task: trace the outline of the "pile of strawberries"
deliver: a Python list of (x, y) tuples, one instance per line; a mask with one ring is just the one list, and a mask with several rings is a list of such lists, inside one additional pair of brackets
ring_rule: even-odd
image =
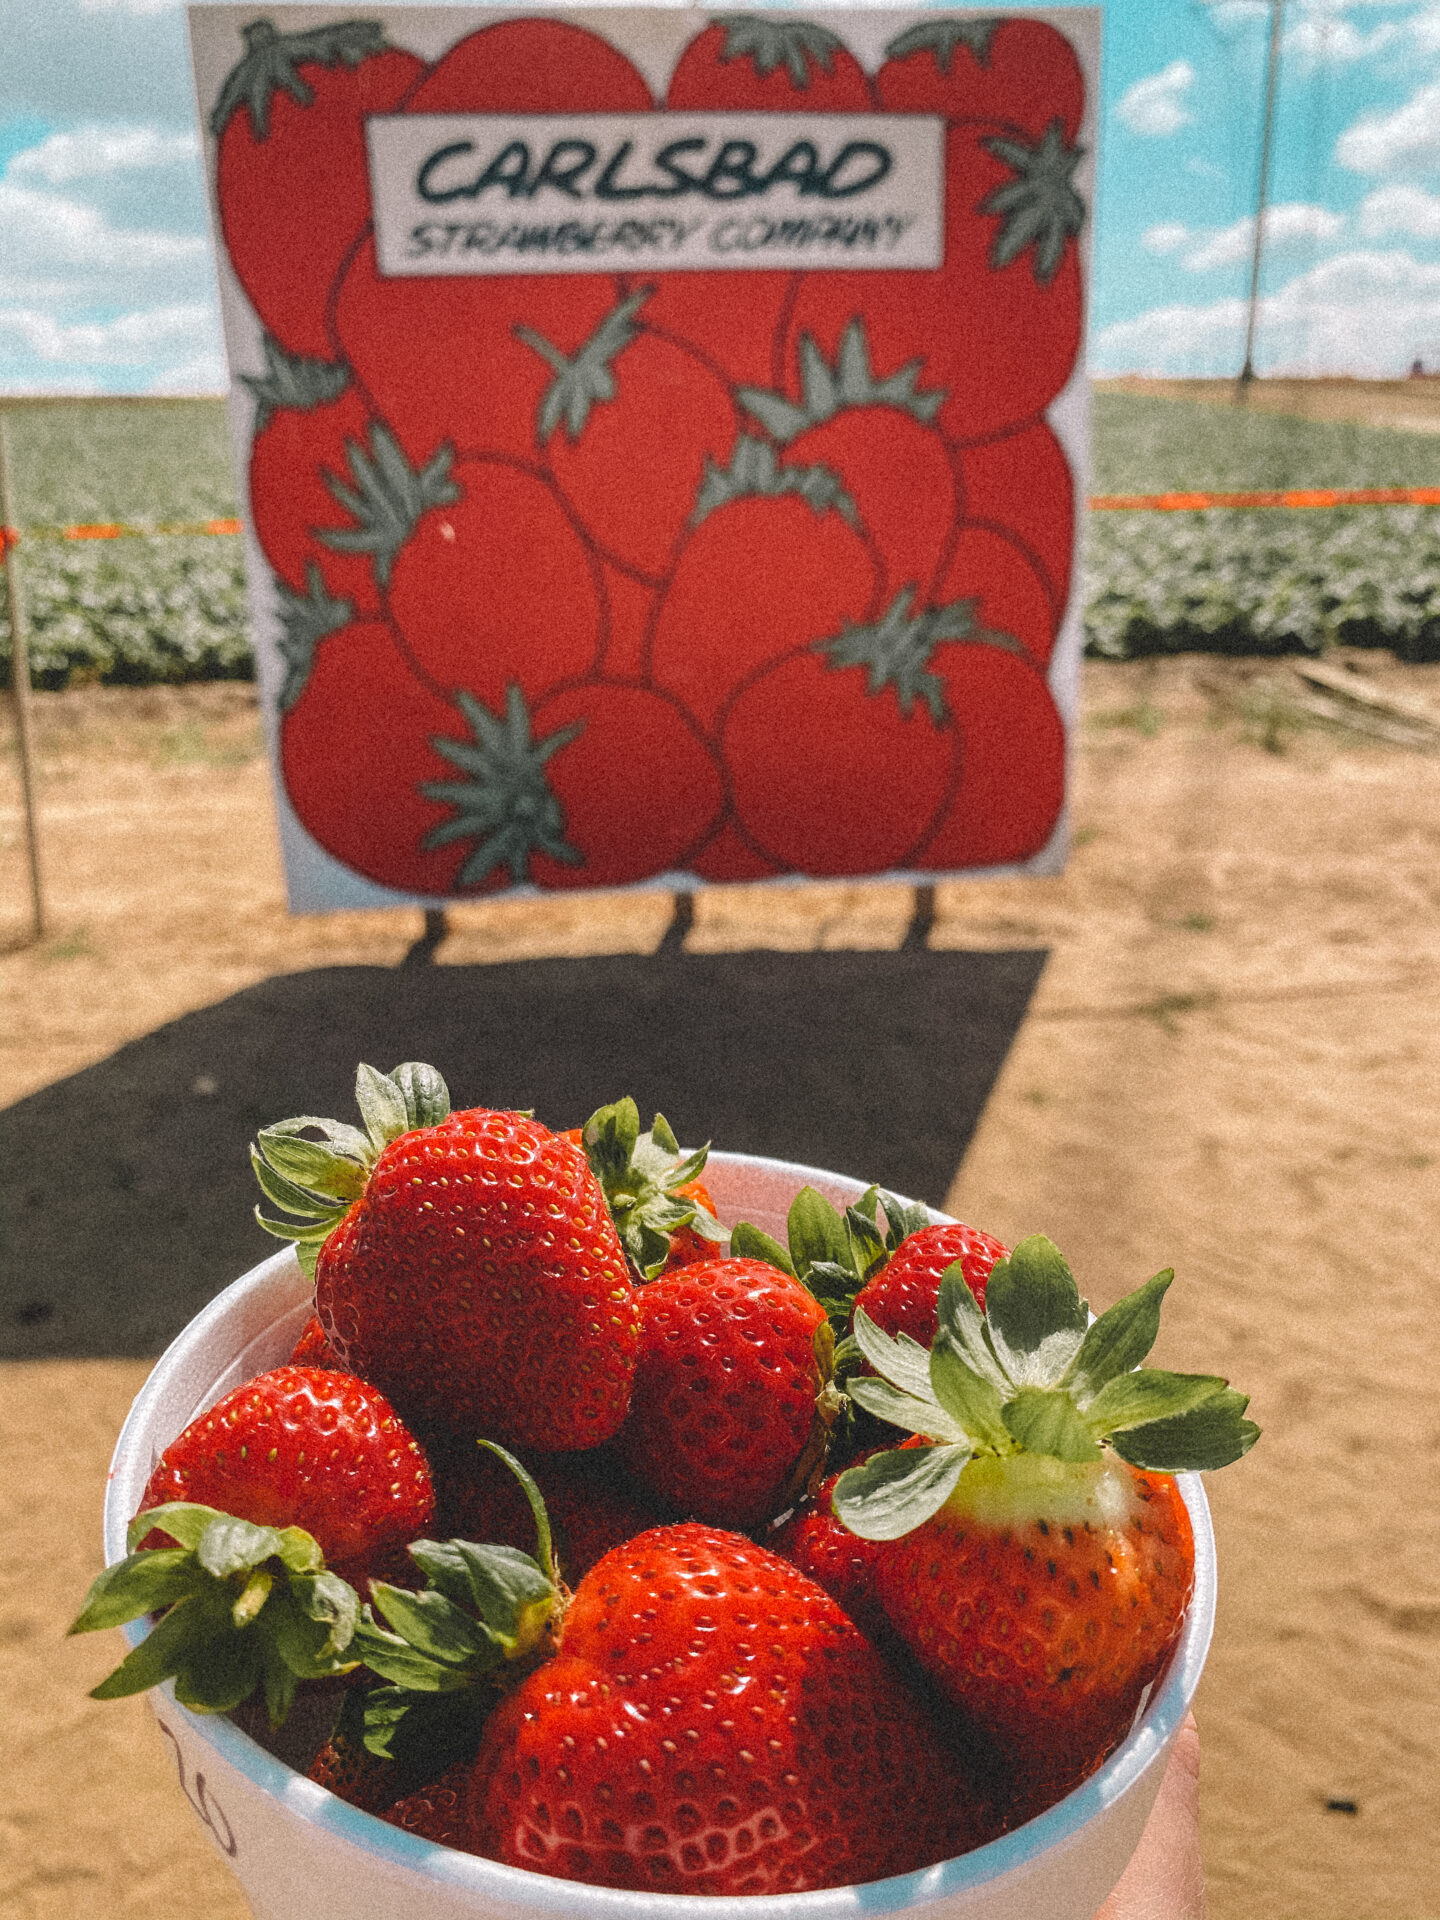
[[(1080, 161), (1084, 76), (1064, 34), (1037, 18), (935, 19), (898, 34), (871, 75), (828, 27), (792, 18), (733, 15), (704, 26), (680, 54), (662, 98), (604, 35), (554, 16), (489, 23), (428, 65), (361, 20), (286, 35), (259, 18), (213, 110), (220, 224), (232, 268), (264, 330), (265, 367), (243, 376), (256, 401), (248, 480), (253, 530), (277, 581), (284, 666), (279, 753), (289, 799), (312, 837), (347, 866), (406, 893), (437, 897), (515, 886), (616, 886), (683, 869), (709, 881), (988, 866), (1025, 859), (1047, 844), (1064, 796), (1064, 733), (1046, 675), (1071, 588), (1074, 478), (1045, 414), (1075, 368), (1082, 326)], [(384, 275), (377, 262), (363, 128), (376, 115), (724, 112), (930, 114), (945, 123), (944, 263), (936, 269)], [(472, 213), (534, 221), (528, 202), (497, 190)]]
[(810, 1187), (794, 1197), (785, 1246), (750, 1225), (720, 1226), (702, 1180), (705, 1151), (683, 1155), (662, 1118), (645, 1133), (629, 1098), (558, 1134), (524, 1113), (451, 1109), (432, 1067), (358, 1071), (359, 1128), (304, 1115), (262, 1131), (252, 1155), (260, 1185), (315, 1281), (315, 1313), (290, 1361), (229, 1393), (169, 1445), (151, 1475), (126, 1558), (98, 1578), (74, 1631), (155, 1616), (154, 1629), (95, 1693), (114, 1698), (171, 1679), (183, 1705), (237, 1715), (262, 1739), (307, 1692), (310, 1777), (401, 1828), (522, 1868), (623, 1889), (765, 1894), (872, 1881), (951, 1858), (1052, 1804), (1115, 1748), (1179, 1634), (1192, 1582), (1194, 1543), (1172, 1472), (1236, 1459), (1257, 1435), (1226, 1381), (1146, 1369), (1168, 1271), (1092, 1320), (1063, 1259), (1038, 1235), (1013, 1249), (873, 1188), (842, 1215)]

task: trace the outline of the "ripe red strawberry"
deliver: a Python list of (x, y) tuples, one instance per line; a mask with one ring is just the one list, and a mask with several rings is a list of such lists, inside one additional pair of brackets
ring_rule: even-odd
[(720, 721), (720, 742), (730, 773), (737, 823), (753, 846), (788, 869), (818, 875), (859, 874), (903, 867), (947, 807), (958, 778), (955, 730), (939, 694), (929, 699), (889, 644), (892, 626), (907, 624), (908, 590), (904, 590), (884, 622), (871, 626), (848, 626), (821, 651), (808, 646), (751, 678), (734, 696)]
[(334, 356), (325, 323), (327, 294), (342, 259), (370, 218), (370, 193), (364, 127), (367, 116), (394, 111), (425, 70), (416, 56), (388, 47), (377, 23), (351, 20), (290, 34), (279, 33), (268, 20), (256, 19), (242, 29), (247, 51), (226, 81), (210, 118), (218, 142), (217, 187), (221, 231), (232, 266), (267, 330), (289, 353), (329, 359)]
[(315, 578), (310, 599), (282, 595), (287, 681), (281, 696), (280, 763), (286, 793), (304, 827), (325, 850), (349, 868), (402, 892), (442, 897), (454, 891), (463, 849), (427, 846), (427, 838), (446, 823), (447, 809), (425, 796), (422, 787), (451, 771), (432, 743), (457, 729), (462, 716), (421, 682), (406, 662), (400, 638), (387, 621), (350, 619), (345, 603), (330, 601)]
[[(703, 28), (683, 51), (667, 89), (666, 108), (671, 111), (870, 112), (874, 107), (869, 83), (861, 67), (832, 32), (814, 23), (771, 16), (726, 16)], [(788, 271), (711, 272), (662, 274), (648, 314), (650, 324), (683, 339), (702, 353), (731, 384), (776, 385), (782, 376), (778, 359), (798, 276)]]
[(935, 663), (960, 734), (960, 781), (950, 805), (915, 859), (917, 868), (936, 872), (1009, 864), (1039, 853), (1054, 831), (1064, 799), (1065, 731), (1046, 681), (1031, 661), (996, 646), (961, 644), (945, 650)]
[(356, 1088), (366, 1132), (305, 1116), (263, 1130), (251, 1158), (263, 1190), (275, 1204), (307, 1220), (301, 1228), (264, 1220), (268, 1229), (314, 1252), (317, 1314), (341, 1360), (394, 1395), (423, 1426), (473, 1435), (493, 1433), (544, 1451), (599, 1445), (616, 1431), (627, 1410), (638, 1338), (638, 1314), (620, 1243), (584, 1154), (531, 1118), (479, 1108), (451, 1114), (444, 1084), (432, 1068), (405, 1066), (389, 1077), (362, 1066)]
[[(670, 569), (677, 543), (694, 508), (707, 466), (728, 464), (737, 438), (737, 413), (725, 383), (691, 349), (648, 326), (645, 309), (656, 288), (643, 284), (618, 303), (577, 351), (567, 354), (531, 325), (517, 327), (517, 334), (552, 371), (536, 415), (535, 441), (571, 510), (604, 556), (656, 584)], [(620, 476), (643, 476), (643, 484), (616, 484)]]
[(1223, 1466), (1246, 1452), (1259, 1431), (1242, 1417), (1247, 1401), (1217, 1377), (1180, 1375), (1139, 1367), (1156, 1336), (1161, 1300), (1174, 1275), (1164, 1271), (1093, 1322), (1057, 1249), (1036, 1235), (991, 1269), (984, 1313), (954, 1269), (941, 1286), (937, 1335), (927, 1357), (912, 1343), (893, 1341), (857, 1310), (855, 1336), (881, 1380), (853, 1379), (848, 1390), (870, 1412), (921, 1437), (921, 1445), (873, 1456), (838, 1480), (833, 1506), (847, 1526), (881, 1545), (874, 1576), (888, 1619), (938, 1686), (1009, 1758), (1022, 1808), (1047, 1804), (1093, 1770), (1125, 1735), (1145, 1687), (1156, 1678), (1180, 1631), (1193, 1580), (1193, 1538), (1174, 1470)]
[(766, 1547), (786, 1559), (827, 1592), (872, 1641), (884, 1636), (888, 1623), (875, 1586), (875, 1564), (883, 1549), (880, 1543), (861, 1539), (836, 1517), (831, 1503), (839, 1473), (826, 1477), (809, 1503), (765, 1539)]
[(439, 1777), (426, 1785), (412, 1789), (391, 1804), (379, 1815), (390, 1824), (435, 1844), (463, 1850), (467, 1845), (468, 1831), (465, 1818), (465, 1802), (473, 1761), (467, 1757), (452, 1762)]
[(855, 1308), (862, 1311), (891, 1337), (903, 1332), (928, 1350), (935, 1336), (937, 1307), (942, 1277), (958, 1260), (964, 1277), (979, 1307), (984, 1308), (987, 1277), (997, 1261), (1006, 1256), (1007, 1249), (994, 1237), (963, 1223), (928, 1225), (907, 1235), (879, 1273), (856, 1294)]
[(640, 1291), (641, 1343), (630, 1412), (617, 1444), (636, 1481), (681, 1514), (723, 1525), (754, 1527), (780, 1509), (805, 1478), (805, 1463), (817, 1432), (823, 1449), (823, 1420), (816, 1403), (829, 1377), (829, 1345), (816, 1334), (828, 1329), (820, 1303), (792, 1277), (757, 1259), (726, 1259), (693, 1264), (662, 1275)]
[(527, 881), (549, 888), (625, 885), (683, 867), (712, 830), (723, 805), (722, 779), (710, 748), (678, 700), (644, 686), (600, 680), (575, 683), (549, 695), (530, 713), (518, 686), (510, 687), (503, 718), (462, 690), (457, 699), (474, 737), (468, 741), (436, 738), (437, 750), (470, 779), (425, 783), (423, 793), (452, 807), (455, 815), (428, 837), (427, 846), (473, 842), (457, 885), (487, 889)]
[(881, 561), (836, 476), (822, 468), (781, 470), (769, 444), (742, 436), (729, 470), (712, 470), (669, 585), (660, 603), (651, 645), (650, 668), (656, 685), (680, 698), (705, 728), (712, 727), (727, 697), (753, 672), (848, 622), (873, 618), (883, 585)]
[(1021, 547), (1050, 591), (1056, 624), (1063, 615), (1069, 596), (1074, 544), (1074, 482), (1066, 455), (1049, 424), (1041, 420), (997, 438), (958, 449), (955, 456), (961, 476), (967, 521), (1000, 530)]
[(352, 1376), (286, 1365), (259, 1375), (222, 1398), (166, 1448), (146, 1485), (141, 1511), (178, 1501), (212, 1507), (264, 1527), (301, 1527), (318, 1541), (328, 1563), (346, 1579), (359, 1579), (391, 1550), (426, 1533), (436, 1511), (430, 1469), (424, 1451), (381, 1391)]
[(768, 859), (742, 839), (731, 819), (724, 819), (705, 846), (690, 862), (690, 869), (702, 879), (719, 882), (727, 881), (742, 882), (772, 877), (782, 870), (776, 863)]
[(344, 1373), (348, 1370), (338, 1361), (326, 1338), (324, 1329), (316, 1315), (312, 1314), (306, 1322), (288, 1361), (290, 1366), (306, 1366)]
[(1078, 357), (1083, 303), (1077, 241), (1087, 211), (1070, 179), (1082, 156), (1055, 121), (1036, 142), (1016, 135), (997, 122), (965, 122), (947, 130), (944, 265), (932, 271), (805, 274), (790, 315), (786, 367), (792, 367), (798, 338), (805, 333), (833, 360), (846, 327), (863, 318), (876, 370), (884, 377), (922, 354), (921, 385), (947, 394), (935, 422), (953, 442), (977, 440), (1038, 417), (1065, 385)]
[(819, 466), (837, 475), (862, 524), (874, 537), (885, 566), (890, 596), (907, 586), (920, 595), (930, 592), (957, 514), (957, 497), (951, 452), (931, 425), (945, 398), (944, 392), (917, 390), (918, 358), (883, 380), (873, 374), (863, 321), (855, 320), (842, 334), (833, 366), (805, 334), (798, 343), (801, 400), (793, 402), (777, 391), (743, 388), (737, 396), (743, 406), (785, 450), (781, 470)]
[(886, 57), (875, 78), (875, 92), (882, 107), (900, 113), (941, 114), (952, 120), (992, 120), (1006, 123), (1024, 133), (1039, 137), (1057, 116), (1068, 138), (1074, 140), (1084, 114), (1085, 80), (1072, 44), (1053, 24), (1031, 18), (957, 18), (952, 16), (929, 19), (897, 36), (885, 49)]
[(337, 552), (323, 540), (326, 533), (344, 530), (351, 522), (334, 495), (326, 476), (345, 476), (350, 448), (364, 446), (372, 424), (368, 410), (350, 382), (347, 369), (331, 362), (287, 355), (270, 336), (265, 337), (266, 374), (240, 377), (255, 396), (256, 407), (249, 473), (250, 514), (256, 537), (276, 575), (296, 593), (304, 593), (311, 573), (317, 573), (329, 593), (343, 597), (360, 613), (378, 613), (381, 601), (369, 555)]
[(472, 1849), (531, 1871), (623, 1889), (720, 1895), (793, 1892), (872, 1881), (921, 1867), (965, 1849), (980, 1837), (971, 1797), (921, 1704), (829, 1596), (784, 1561), (736, 1535), (686, 1524), (654, 1530), (610, 1554), (580, 1584), (563, 1623), (558, 1657), (531, 1675), (488, 1722), (471, 1782), (467, 1812)]
[[(595, 666), (601, 642), (602, 586), (598, 567), (549, 482), (507, 460), (466, 457), (445, 468), (453, 490), (448, 499), (420, 512), (395, 547), (389, 582), (389, 609), (414, 663), (436, 690), (448, 695), (461, 688), (490, 707), (502, 706), (509, 688), (517, 685), (530, 701)], [(378, 519), (388, 503), (383, 500), (374, 507)]]
[[(568, 356), (577, 353), (616, 304), (618, 283), (605, 275), (581, 274), (384, 278), (378, 273), (373, 240), (360, 247), (335, 292), (335, 342), (413, 461), (445, 439), (465, 452), (497, 452), (534, 460), (536, 419), (551, 377), (544, 363), (514, 332), (528, 325)], [(403, 107), (411, 113), (609, 113), (650, 111), (655, 102), (636, 68), (600, 36), (569, 21), (531, 17), (495, 23), (463, 38), (436, 63)]]
[(957, 530), (940, 573), (934, 596), (939, 601), (967, 600), (973, 602), (977, 625), (1013, 635), (1040, 669), (1049, 664), (1059, 627), (1052, 597), (1036, 563), (1010, 530), (968, 523)]

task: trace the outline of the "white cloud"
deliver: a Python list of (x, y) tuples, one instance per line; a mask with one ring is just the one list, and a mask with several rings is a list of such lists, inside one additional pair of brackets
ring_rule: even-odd
[(125, 299), (125, 282), (158, 274), (208, 275), (209, 244), (203, 236), (114, 226), (94, 207), (70, 197), (18, 184), (6, 176), (0, 184), (0, 297), (35, 300), (61, 297)]
[(80, 12), (85, 13), (116, 13), (138, 17), (149, 16), (179, 9), (184, 0), (80, 0)]
[[(1422, 263), (1403, 250), (1356, 249), (1316, 265), (1261, 301), (1256, 352), (1263, 373), (1325, 373), (1394, 378), (1410, 364), (1420, 343), (1440, 337), (1440, 264)], [(1246, 302), (1231, 298), (1204, 305), (1174, 303), (1102, 329), (1094, 343), (1096, 370), (1106, 372), (1221, 374), (1237, 372), (1243, 350)]]
[[(1339, 235), (1345, 226), (1344, 216), (1320, 206), (1303, 203), (1284, 203), (1267, 208), (1265, 223), (1266, 254), (1308, 243), (1332, 241)], [(1230, 267), (1249, 261), (1254, 251), (1254, 215), (1245, 215), (1230, 226), (1205, 237), (1182, 261), (1187, 270), (1197, 272)]]
[(5, 172), (6, 180), (58, 186), (82, 179), (183, 164), (193, 164), (198, 154), (198, 141), (193, 132), (169, 132), (147, 126), (92, 126), (50, 134), (38, 144), (13, 156)]
[(64, 321), (38, 308), (0, 308), (0, 342), (7, 339), (35, 359), (63, 366), (149, 366), (165, 354), (191, 357), (200, 350), (213, 350), (215, 320), (207, 305), (187, 304), (127, 313), (104, 321)]
[(1196, 78), (1195, 70), (1187, 60), (1176, 60), (1163, 70), (1134, 82), (1123, 94), (1116, 107), (1119, 117), (1132, 132), (1149, 137), (1164, 137), (1172, 135), (1194, 119), (1186, 104), (1186, 97)]
[(1366, 33), (1347, 20), (1335, 16), (1327, 10), (1318, 10), (1299, 18), (1285, 34), (1284, 50), (1311, 65), (1349, 65), (1373, 56), (1400, 38), (1404, 30), (1400, 23), (1390, 21), (1382, 22)]
[(199, 394), (222, 395), (227, 391), (229, 380), (223, 355), (216, 349), (207, 349), (162, 371), (150, 384), (149, 391), (154, 394), (177, 395)]
[(1397, 183), (1374, 190), (1366, 196), (1358, 212), (1362, 233), (1371, 238), (1397, 233), (1423, 239), (1440, 239), (1440, 195), (1433, 194), (1418, 185)]
[(1142, 245), (1152, 252), (1166, 254), (1177, 252), (1187, 244), (1191, 237), (1190, 231), (1183, 223), (1169, 222), (1158, 224), (1146, 230), (1141, 237)]
[(1417, 91), (1407, 103), (1392, 112), (1364, 115), (1341, 134), (1335, 148), (1339, 164), (1359, 173), (1373, 175), (1433, 170), (1440, 166), (1440, 82), (1431, 82)]

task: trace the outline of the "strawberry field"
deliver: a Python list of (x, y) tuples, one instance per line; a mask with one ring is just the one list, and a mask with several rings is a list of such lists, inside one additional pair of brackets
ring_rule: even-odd
[[(148, 529), (232, 516), (237, 509), (224, 410), (216, 400), (7, 403), (5, 413), (13, 492), (10, 520), (36, 532), (24, 552), (33, 678), (42, 687), (250, 678), (251, 668), (239, 538), (152, 532), (145, 537), (75, 540), (60, 537), (60, 526), (117, 523)], [(1313, 652), (1335, 643), (1390, 647), (1407, 660), (1440, 659), (1440, 510), (1422, 507), (1360, 507), (1310, 511), (1107, 512), (1091, 516), (1085, 573), (1087, 645), (1103, 657), (1197, 650), (1249, 653)], [(1440, 484), (1440, 438), (1107, 392), (1095, 396), (1094, 492), (1430, 485)], [(0, 592), (0, 666), (8, 679), (9, 629)]]

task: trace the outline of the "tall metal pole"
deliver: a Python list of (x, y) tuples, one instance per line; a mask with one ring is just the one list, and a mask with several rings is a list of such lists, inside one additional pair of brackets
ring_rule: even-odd
[(1244, 360), (1239, 377), (1239, 399), (1244, 399), (1246, 390), (1255, 378), (1253, 352), (1257, 321), (1266, 214), (1268, 207), (1273, 130), (1280, 58), (1284, 0), (1271, 0), (1271, 17), (1261, 149)]
[(11, 686), (15, 716), (31, 896), (34, 939), (44, 938), (46, 923), (39, 844), (30, 709), (30, 686), (26, 619), (14, 530), (9, 519), (9, 505), (14, 497), (9, 484), (4, 415), (0, 409), (0, 544), (3, 548), (11, 643)]

